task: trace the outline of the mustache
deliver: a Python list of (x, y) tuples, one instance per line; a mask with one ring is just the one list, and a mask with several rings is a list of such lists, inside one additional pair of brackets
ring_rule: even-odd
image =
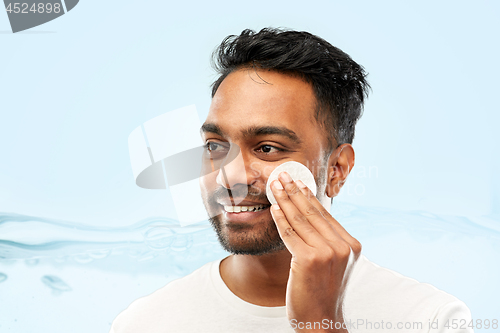
[(213, 203), (217, 203), (218, 200), (233, 200), (235, 198), (241, 201), (245, 200), (262, 202), (264, 201), (269, 202), (266, 193), (265, 189), (262, 190), (253, 186), (248, 186), (243, 185), (239, 186), (235, 186), (229, 189), (221, 186), (214, 190), (210, 197), (210, 201)]

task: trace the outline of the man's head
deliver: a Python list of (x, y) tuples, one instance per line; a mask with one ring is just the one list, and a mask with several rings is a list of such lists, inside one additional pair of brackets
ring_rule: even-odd
[[(324, 40), (306, 32), (286, 31), (274, 29), (263, 29), (259, 33), (247, 29), (238, 36), (228, 36), (214, 53), (215, 67), (221, 76), (213, 83), (211, 107), (207, 119), (202, 127), (202, 135), (209, 154), (228, 152), (229, 148), (238, 150), (239, 158), (201, 179), (202, 196), (211, 221), (224, 248), (235, 254), (265, 254), (285, 249), (271, 216), (265, 190), (267, 178), (275, 167), (287, 161), (297, 161), (307, 166), (315, 177), (318, 188), (317, 197), (325, 207), (337, 195), (354, 163), (354, 152), (351, 145), (354, 135), (354, 127), (362, 112), (363, 102), (369, 88), (364, 70), (347, 55)], [(233, 199), (239, 199), (236, 210), (257, 205), (266, 205), (263, 210), (240, 213), (226, 211), (225, 206), (235, 206)]]

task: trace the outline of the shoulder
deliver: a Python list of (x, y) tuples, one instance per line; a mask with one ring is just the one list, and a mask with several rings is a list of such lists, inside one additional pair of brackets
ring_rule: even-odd
[(418, 319), (425, 320), (426, 323), (437, 318), (444, 318), (463, 319), (470, 318), (470, 311), (464, 303), (454, 296), (437, 288), (430, 284), (420, 282), (389, 269), (381, 267), (361, 255), (352, 273), (352, 277), (349, 283), (345, 301), (347, 309), (352, 316), (372, 315), (380, 320), (387, 318), (395, 320)]
[(181, 278), (172, 281), (161, 288), (146, 296), (139, 298), (134, 301), (123, 311), (115, 318), (112, 325), (111, 332), (130, 332), (147, 331), (149, 327), (157, 326), (159, 320), (165, 320), (167, 314), (170, 316), (177, 313), (181, 315), (191, 306), (194, 300), (201, 301), (204, 299), (203, 294), (211, 290), (210, 267), (218, 261), (214, 261), (206, 264), (187, 275)]
[(389, 295), (394, 294), (398, 294), (402, 296), (414, 293), (421, 295), (425, 298), (432, 296), (436, 297), (454, 299), (454, 296), (446, 293), (427, 283), (422, 283), (412, 278), (403, 275), (390, 269), (382, 267), (369, 260), (362, 254), (357, 262), (352, 275), (352, 283), (357, 285), (356, 287), (373, 293), (375, 291), (379, 293), (383, 293)]

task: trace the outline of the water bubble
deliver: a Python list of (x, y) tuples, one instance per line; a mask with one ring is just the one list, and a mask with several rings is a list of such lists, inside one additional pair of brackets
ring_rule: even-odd
[(68, 258), (67, 256), (56, 256), (58, 257), (54, 257), (53, 260), (57, 263), (66, 263), (66, 262)]
[(7, 279), (7, 275), (3, 273), (0, 272), (0, 283), (6, 280)]
[(74, 255), (73, 258), (76, 262), (83, 264), (85, 264), (89, 263), (93, 261), (93, 257), (92, 259), (88, 254), (76, 254), (78, 255)]
[(172, 243), (171, 245), (171, 249), (176, 252), (183, 252), (190, 248), (192, 243), (192, 239), (191, 235), (178, 235)]
[(42, 282), (46, 285), (51, 288), (54, 294), (59, 294), (62, 292), (70, 291), (71, 289), (63, 280), (56, 276), (52, 275), (46, 275), (41, 278)]
[(34, 266), (38, 265), (39, 261), (39, 259), (35, 258), (30, 258), (32, 259), (27, 259), (25, 260), (25, 264), (28, 266)]
[(88, 254), (90, 258), (97, 259), (101, 259), (105, 258), (111, 254), (111, 250), (109, 249), (102, 249), (100, 250), (94, 250), (88, 251)]
[(175, 238), (175, 232), (171, 228), (159, 226), (160, 227), (155, 227), (150, 229), (146, 232), (144, 236), (145, 238), (145, 242), (150, 248), (155, 250), (168, 248), (171, 245)]
[(137, 259), (137, 261), (149, 261), (157, 257), (158, 255), (159, 254), (152, 251), (148, 251), (150, 252), (146, 252), (139, 257), (135, 259)]

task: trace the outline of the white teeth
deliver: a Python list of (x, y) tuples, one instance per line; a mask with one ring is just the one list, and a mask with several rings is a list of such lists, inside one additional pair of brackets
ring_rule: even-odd
[(235, 213), (244, 212), (248, 211), (249, 212), (259, 211), (268, 207), (268, 205), (256, 205), (254, 206), (224, 206), (224, 210), (227, 212)]

